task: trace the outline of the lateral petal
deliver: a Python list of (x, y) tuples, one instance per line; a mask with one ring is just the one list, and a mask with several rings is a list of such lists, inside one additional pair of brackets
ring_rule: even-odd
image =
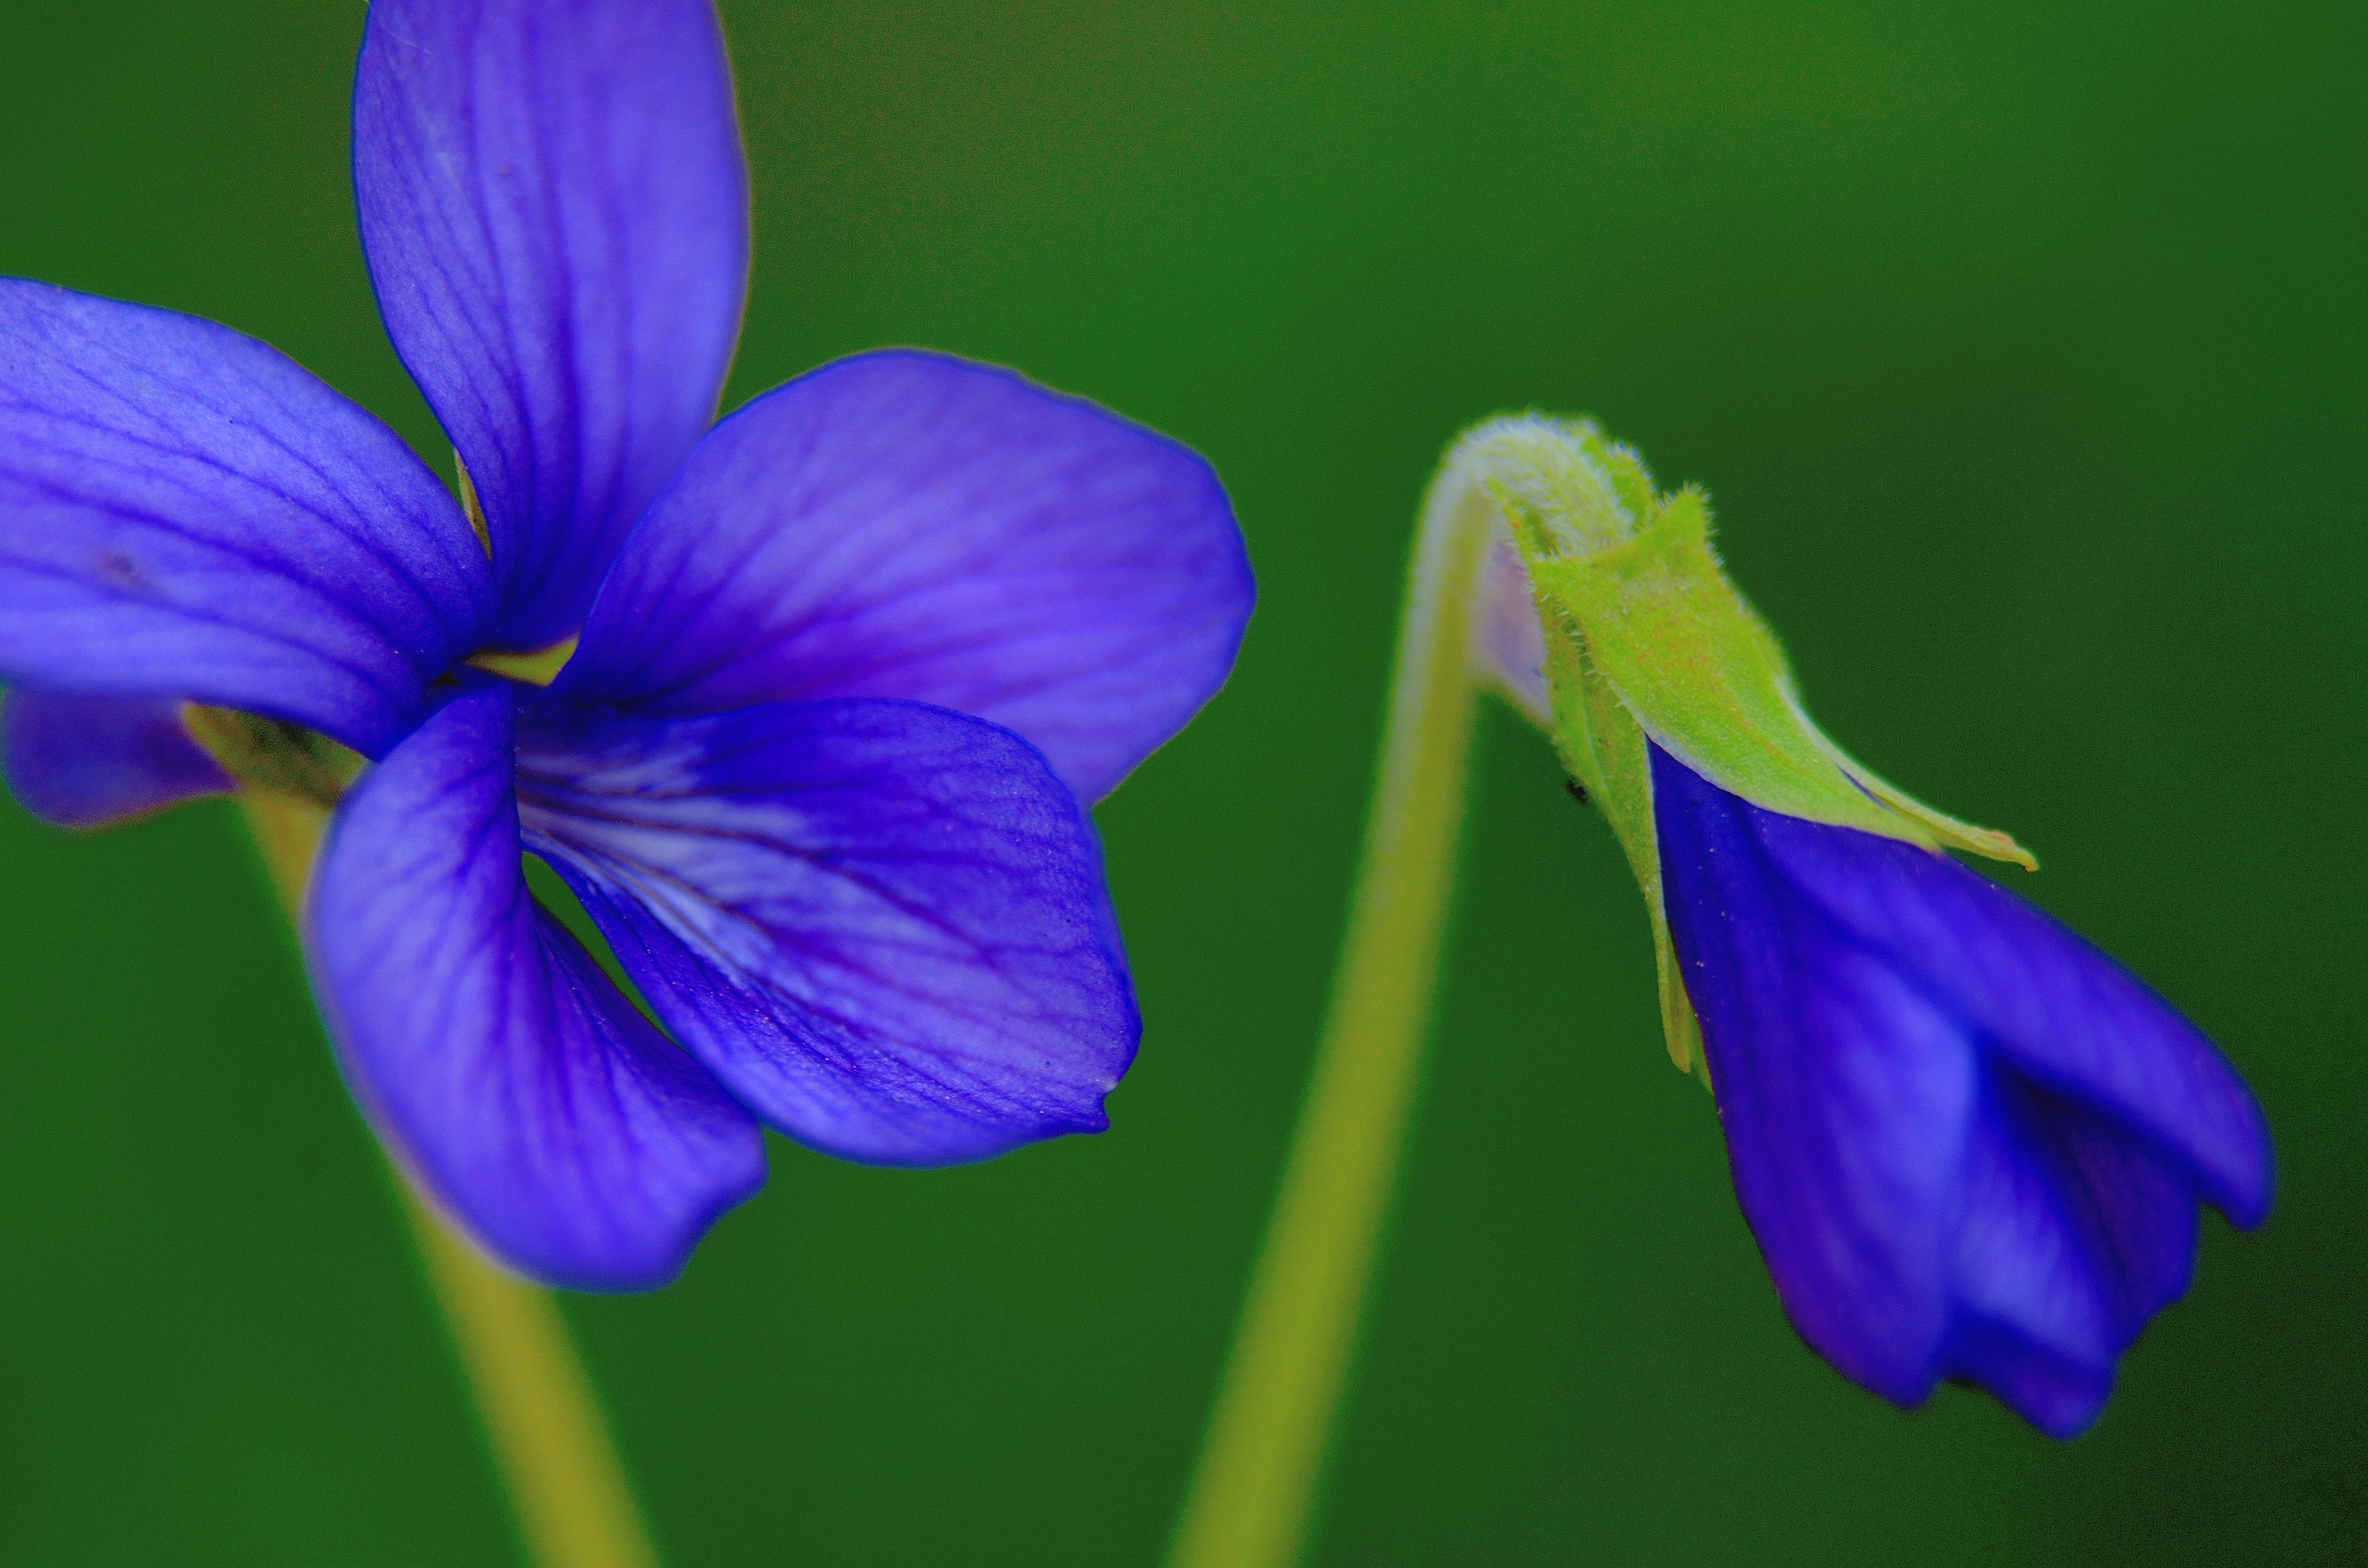
[(711, 711), (791, 699), (900, 697), (976, 714), (1025, 735), (1085, 799), (1096, 799), (1189, 720), (1225, 679), (1255, 594), (1241, 537), (1216, 476), (1191, 450), (1084, 401), (1057, 394), (1004, 369), (919, 351), (887, 351), (839, 361), (764, 394), (715, 427), (627, 544), (600, 595), (561, 690), (673, 714)]
[(497, 640), (507, 649), (538, 649), (577, 630), (601, 574), (631, 526), (713, 417), (739, 327), (747, 272), (747, 187), (723, 38), (710, 0), (374, 0), (354, 91), (354, 174), (363, 243), (390, 335), (461, 455), (484, 506), (504, 597)]
[(304, 922), (316, 990), (351, 1087), (381, 1133), (437, 1200), (505, 1262), (547, 1282), (584, 1290), (645, 1290), (672, 1279), (708, 1225), (762, 1185), (765, 1161), (757, 1128), (700, 1066), (651, 1027), (526, 887), (512, 779), (512, 696), (496, 686), (452, 700), (360, 781), (337, 811), (314, 878)]
[(1792, 889), (1755, 840), (1750, 809), (1652, 747), (1656, 813), (1668, 926), (1705, 1046), (1738, 1198), (1789, 1316), (1804, 1339), (1848, 1376), (1898, 1403), (1914, 1404), (1930, 1392), (1950, 1317), (1952, 1227), (1977, 1100), (1976, 1052), (1964, 1028)]
[(231, 791), (236, 785), (191, 738), (180, 722), (178, 699), (86, 697), (19, 687), (8, 692), (0, 710), (0, 766), (11, 795), (37, 817), (59, 826), (91, 827), (145, 813), (189, 798)]
[(1140, 1027), (1092, 833), (1081, 807), (1032, 749), (1007, 731), (968, 716), (908, 701), (851, 699), (784, 703), (691, 719), (620, 718), (552, 704), (529, 718), (520, 734), (520, 796), (529, 845), (565, 876), (670, 1031), (762, 1119), (813, 1147), (858, 1161), (918, 1166), (988, 1157), (1035, 1139), (1105, 1127), (1102, 1100), (1131, 1061)]
[(2246, 1085), (2206, 1038), (2139, 979), (2064, 925), (1941, 853), (1768, 812), (1757, 812), (1759, 840), (1791, 880), (1859, 940), (1883, 953), (1971, 1024), (2035, 1085), (2089, 1106), (2189, 1172), (2202, 1195), (2240, 1226), (2256, 1225), (2267, 1212), (2272, 1187), (2271, 1146), (2265, 1121)]
[(366, 754), (378, 755), (416, 719), (427, 684), (472, 650), (492, 608), (491, 574), (457, 504), (391, 430), (269, 347), (212, 323), (20, 279), (0, 279), (0, 679), (93, 695), (175, 696), (269, 714), (317, 729)]

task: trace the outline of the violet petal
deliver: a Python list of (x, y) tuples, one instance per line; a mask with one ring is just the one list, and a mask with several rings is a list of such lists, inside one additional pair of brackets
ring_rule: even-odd
[(1938, 1369), (1979, 1382), (2033, 1424), (2057, 1437), (2074, 1436), (2095, 1419), (2112, 1388), (2114, 1361), (2155, 1312), (2184, 1291), (2192, 1268), (2197, 1224), (2194, 1197), (2169, 1170), (2080, 1107), (1994, 1073), (1975, 1130), (1954, 1233), (1952, 1279), (1956, 1320)]
[(1978, 1381), (2043, 1430), (2066, 1437), (2091, 1422), (2110, 1392), (2116, 1360), (2152, 1314), (2183, 1291), (2192, 1267), (2197, 1202), (2214, 1202), (2241, 1224), (2257, 1221), (2270, 1199), (2268, 1137), (2248, 1093), (2203, 1036), (2133, 977), (2069, 931), (1944, 855), (1887, 838), (1764, 812), (1710, 785), (1655, 747), (1655, 812), (1671, 930), (1690, 996), (1701, 1018), (1739, 1199), (1794, 1326), (1839, 1369), (1886, 1397), (1912, 1404), (1944, 1375)]
[(427, 683), (472, 649), (492, 608), (491, 573), (456, 503), (393, 431), (269, 347), (211, 322), (19, 279), (0, 279), (0, 679), (94, 695), (181, 697), (290, 719), (375, 756), (414, 722)]
[(1508, 532), (1493, 529), (1482, 551), (1472, 604), (1470, 658), (1476, 676), (1492, 684), (1520, 713), (1543, 729), (1553, 727), (1553, 704), (1543, 671), (1547, 654), (1539, 614), (1524, 565)]
[(512, 695), (494, 686), (456, 698), (363, 778), (337, 811), (314, 878), (304, 925), (317, 993), (356, 1098), (415, 1176), (499, 1257), (545, 1282), (592, 1290), (646, 1290), (673, 1278), (709, 1224), (761, 1186), (765, 1161), (757, 1128), (701, 1068), (645, 1021), (573, 937), (527, 891), (512, 787)]
[(178, 699), (74, 696), (33, 687), (9, 690), (0, 710), (0, 765), (10, 794), (32, 814), (56, 825), (85, 828), (142, 814), (187, 799), (231, 791), (236, 785), (192, 739), (180, 722)]
[(2257, 1224), (2269, 1207), (2272, 1185), (2267, 1127), (2248, 1090), (2209, 1040), (2134, 974), (2052, 917), (1951, 858), (1863, 834), (1842, 833), (1796, 819), (1759, 812), (1761, 841), (1788, 881), (1855, 939), (1880, 952), (1975, 1030), (2023, 1076), (2095, 1108), (2183, 1166), (2205, 1198), (2240, 1226)]
[(468, 466), (490, 528), (503, 594), (502, 647), (535, 649), (574, 631), (626, 531), (713, 417), (742, 312), (747, 266), (747, 190), (723, 43), (710, 0), (374, 0), (354, 92), (354, 172), (362, 238), (389, 334)]
[(1948, 1233), (1979, 1090), (1975, 1057), (1957, 1023), (1870, 955), (1838, 938), (1827, 921), (1792, 894), (1759, 850), (1741, 804), (1704, 783), (1691, 795), (1666, 784), (1656, 747), (1656, 811), (1668, 912), (1689, 995), (1702, 1024), (1738, 1199), (1790, 1317), (1808, 1343), (1850, 1378), (1898, 1403), (1914, 1403), (1930, 1389), (1933, 1363), (1950, 1325)]
[(1030, 746), (996, 725), (921, 703), (860, 699), (782, 703), (700, 718), (608, 717), (552, 704), (520, 729), (520, 796), (529, 845), (565, 876), (670, 1031), (763, 1120), (811, 1146), (853, 1160), (915, 1166), (984, 1158), (1036, 1139), (1105, 1127), (1102, 1100), (1131, 1062), (1140, 1027), (1091, 829), (1079, 805)]
[(1251, 606), (1254, 588), (1241, 539), (1215, 475), (1192, 451), (1086, 402), (1046, 391), (1007, 370), (913, 350), (844, 359), (772, 391), (733, 415), (706, 437), (629, 542), (603, 589), (561, 690), (670, 713), (713, 711), (787, 699), (885, 697), (921, 700), (983, 717), (1024, 734), (1085, 799), (1096, 799), (1190, 719), (1226, 677)]

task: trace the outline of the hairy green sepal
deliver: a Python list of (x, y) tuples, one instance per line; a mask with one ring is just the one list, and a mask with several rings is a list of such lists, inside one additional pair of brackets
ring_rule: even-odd
[(1663, 903), (1648, 758), (1642, 729), (1588, 657), (1584, 642), (1573, 629), (1565, 628), (1562, 635), (1548, 635), (1546, 675), (1554, 707), (1554, 742), (1565, 767), (1579, 779), (1607, 818), (1644, 893), (1655, 941), (1659, 1002), (1666, 1040), (1672, 1062), (1683, 1073), (1702, 1062), (1699, 1028), (1678, 969)]
[(1555, 744), (1565, 766), (1600, 804), (1645, 892), (1654, 926), (1665, 1028), (1671, 1058), (1683, 1071), (1700, 1062), (1699, 1031), (1677, 967), (1664, 912), (1646, 738), (1719, 788), (1769, 811), (1882, 835), (1934, 849), (1955, 848), (2036, 869), (2034, 859), (2005, 834), (1972, 825), (1914, 801), (1849, 757), (1808, 719), (1780, 643), (1727, 578), (1712, 546), (1708, 498), (1693, 487), (1661, 496), (1634, 450), (1610, 443), (1591, 423), (1535, 418), (1500, 423), (1486, 438), (1490, 492), (1502, 510), (1526, 569), (1545, 640)]

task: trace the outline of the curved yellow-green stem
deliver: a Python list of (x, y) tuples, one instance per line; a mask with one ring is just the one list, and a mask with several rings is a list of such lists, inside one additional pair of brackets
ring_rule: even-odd
[[(643, 1524), (625, 1472), (564, 1319), (549, 1294), (495, 1267), (422, 1200), (399, 1171), (390, 1171), (454, 1342), (531, 1562), (539, 1568), (655, 1568), (656, 1555)], [(297, 919), (326, 816), (318, 807), (290, 796), (248, 790), (238, 796), (268, 872), (292, 923)]]
[(1303, 1550), (1393, 1197), (1430, 1018), (1460, 835), (1476, 688), (1469, 655), (1473, 586), (1497, 512), (1476, 468), (1456, 455), (1438, 474), (1426, 500), (1412, 560), (1380, 768), (1347, 933), (1302, 1112), (1168, 1558), (1170, 1568), (1288, 1568)]

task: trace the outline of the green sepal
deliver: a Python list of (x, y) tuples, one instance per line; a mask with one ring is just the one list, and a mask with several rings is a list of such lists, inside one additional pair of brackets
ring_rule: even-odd
[(360, 756), (320, 733), (290, 722), (235, 710), (186, 702), (180, 710), (184, 730), (229, 774), (246, 787), (306, 801), (325, 809), (334, 807), (363, 766)]
[(581, 636), (572, 635), (544, 648), (523, 653), (481, 652), (466, 660), (469, 665), (518, 682), (548, 687), (576, 651)]
[(1886, 805), (1917, 820), (1939, 844), (1987, 858), (2017, 864), (2025, 870), (2036, 871), (2039, 864), (2034, 855), (2001, 830), (1985, 828), (1956, 818), (1915, 800), (1847, 755), (1801, 710), (1801, 721), (1824, 750), (1856, 784)]
[(1708, 499), (1695, 487), (1661, 497), (1633, 449), (1609, 442), (1591, 422), (1528, 417), (1493, 422), (1470, 437), (1487, 463), (1486, 487), (1504, 516), (1526, 570), (1544, 641), (1554, 741), (1565, 767), (1602, 808), (1644, 892), (1653, 927), (1667, 1049), (1677, 1066), (1709, 1076), (1699, 1028), (1674, 952), (1664, 904), (1647, 738), (1720, 789), (1769, 811), (1882, 835), (1933, 849), (1954, 848), (2036, 869), (2036, 861), (2007, 835), (1964, 823), (1913, 800), (1850, 758), (1808, 718), (1781, 643), (1727, 578), (1712, 545)]
[(1547, 553), (1542, 530), (1515, 525), (1535, 596), (1578, 631), (1597, 669), (1648, 736), (1717, 787), (1768, 810), (1938, 847), (1942, 845), (2035, 868), (2035, 861), (2006, 835), (1971, 825), (1918, 803), (1848, 757), (1806, 717), (1776, 637), (1728, 581), (1710, 544), (1710, 514), (1704, 495), (1691, 487), (1661, 502), (1630, 538), (1585, 554)]
[[(1707, 1085), (1709, 1066), (1701, 1047), (1699, 1028), (1679, 970), (1662, 897), (1649, 762), (1644, 734), (1631, 713), (1592, 664), (1583, 642), (1566, 624), (1547, 638), (1546, 682), (1554, 707), (1554, 740), (1565, 767), (1578, 779), (1608, 821), (1645, 895), (1655, 945), (1660, 1008), (1669, 1058), (1680, 1072), (1698, 1071)], [(1554, 613), (1541, 603), (1542, 616)]]

